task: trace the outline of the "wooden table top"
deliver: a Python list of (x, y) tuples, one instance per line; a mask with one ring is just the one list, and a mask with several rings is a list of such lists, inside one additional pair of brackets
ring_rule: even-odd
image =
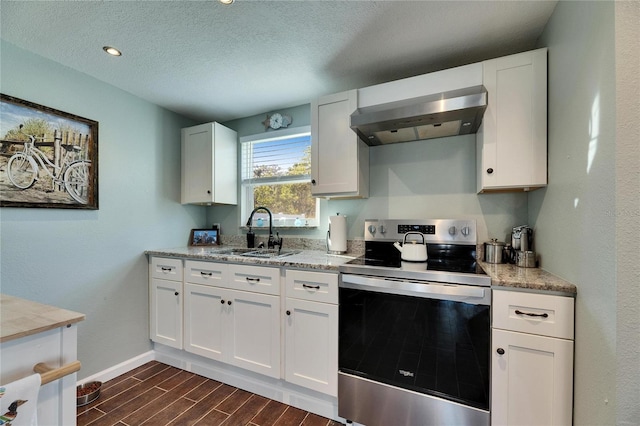
[(39, 303), (4, 294), (0, 294), (0, 342), (5, 342), (79, 322), (85, 319), (84, 314)]

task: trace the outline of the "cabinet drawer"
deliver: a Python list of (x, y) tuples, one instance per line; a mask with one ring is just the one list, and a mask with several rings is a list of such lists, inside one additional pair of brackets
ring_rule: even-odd
[(176, 281), (182, 281), (183, 277), (183, 273), (182, 260), (170, 258), (152, 257), (151, 260), (151, 277), (167, 280)]
[(224, 286), (224, 284), (228, 279), (228, 264), (199, 261), (185, 261), (185, 272), (184, 276), (185, 282), (215, 286)]
[(493, 315), (493, 327), (501, 329), (574, 340), (574, 299), (570, 297), (507, 291), (494, 290), (492, 307)]
[(275, 295), (280, 295), (280, 268), (263, 267), (244, 265), (229, 265), (229, 280), (225, 280), (226, 287), (233, 289)]
[(292, 270), (286, 270), (286, 296), (292, 298), (336, 304), (338, 304), (338, 274)]

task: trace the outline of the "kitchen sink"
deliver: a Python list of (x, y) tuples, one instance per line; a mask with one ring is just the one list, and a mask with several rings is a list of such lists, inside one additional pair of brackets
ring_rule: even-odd
[(217, 254), (221, 254), (236, 255), (245, 257), (264, 258), (279, 258), (288, 256), (299, 253), (301, 252), (298, 250), (288, 250), (266, 249), (233, 248), (229, 249), (216, 251)]

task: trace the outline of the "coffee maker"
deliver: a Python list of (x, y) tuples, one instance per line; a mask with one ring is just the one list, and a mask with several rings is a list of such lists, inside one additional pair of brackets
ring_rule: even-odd
[(526, 225), (518, 226), (513, 228), (512, 232), (511, 245), (515, 251), (532, 251), (533, 247), (533, 229)]
[(533, 229), (527, 225), (513, 227), (511, 238), (511, 253), (508, 254), (508, 258), (519, 266), (524, 267), (536, 267), (536, 256), (533, 247)]

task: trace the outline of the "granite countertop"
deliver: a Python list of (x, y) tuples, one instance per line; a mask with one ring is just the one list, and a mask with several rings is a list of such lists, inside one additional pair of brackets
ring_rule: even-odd
[[(275, 258), (264, 258), (246, 257), (235, 254), (224, 253), (230, 249), (242, 247), (231, 245), (223, 245), (208, 247), (184, 247), (144, 251), (146, 255), (178, 258), (239, 263), (268, 266), (313, 269), (337, 272), (339, 266), (359, 256), (362, 253), (348, 253), (344, 255), (329, 254), (321, 250), (295, 250), (296, 254)], [(515, 290), (543, 292), (575, 297), (577, 291), (576, 286), (539, 268), (523, 268), (510, 264), (492, 264), (481, 261), (477, 262), (491, 278), (493, 288)]]
[(512, 290), (535, 291), (576, 297), (577, 289), (575, 285), (539, 268), (524, 268), (511, 264), (494, 264), (478, 261), (479, 264), (492, 279), (492, 288)]
[(0, 342), (5, 342), (35, 334), (79, 322), (85, 319), (84, 314), (55, 307), (35, 302), (4, 294), (0, 294)]
[(329, 271), (338, 271), (339, 266), (357, 257), (357, 255), (343, 255), (331, 254), (318, 250), (301, 250), (293, 249), (297, 253), (277, 258), (266, 258), (246, 257), (235, 254), (224, 253), (225, 250), (240, 247), (228, 246), (215, 246), (213, 247), (182, 247), (169, 249), (149, 250), (145, 251), (146, 255), (202, 260), (232, 262), (266, 266), (314, 269)]

